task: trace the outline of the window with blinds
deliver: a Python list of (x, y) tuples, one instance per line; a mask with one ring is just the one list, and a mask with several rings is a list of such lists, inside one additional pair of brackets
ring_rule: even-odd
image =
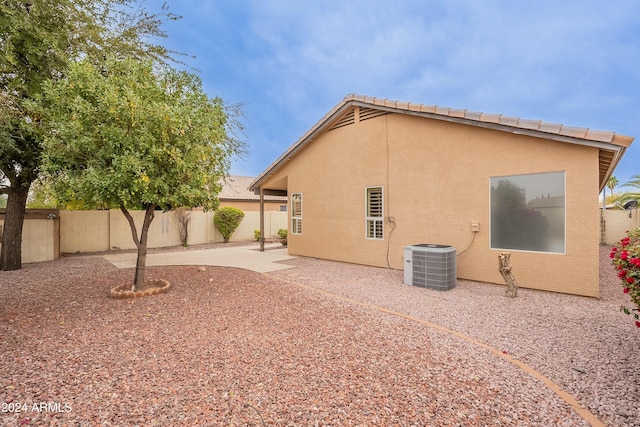
[(383, 187), (380, 186), (376, 187), (366, 187), (366, 235), (367, 239), (384, 239), (384, 223), (383, 200)]
[(302, 234), (302, 193), (293, 193), (291, 196), (291, 234)]

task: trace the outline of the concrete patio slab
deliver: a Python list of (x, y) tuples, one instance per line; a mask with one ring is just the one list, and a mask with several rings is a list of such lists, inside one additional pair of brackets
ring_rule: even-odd
[[(186, 265), (219, 266), (240, 268), (262, 273), (294, 268), (293, 266), (279, 263), (296, 257), (288, 255), (287, 250), (279, 244), (271, 246), (265, 244), (266, 251), (260, 253), (258, 245), (224, 248), (197, 250), (190, 250), (177, 252), (164, 252), (147, 254), (146, 265), (151, 266)], [(137, 253), (106, 254), (102, 257), (119, 268), (135, 268)]]

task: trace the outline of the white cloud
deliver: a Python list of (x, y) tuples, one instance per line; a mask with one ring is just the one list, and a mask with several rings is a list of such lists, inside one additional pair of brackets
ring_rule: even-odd
[[(640, 85), (640, 7), (636, 0), (609, 2), (590, 0), (523, 0), (519, 1), (405, 0), (390, 2), (386, 0), (305, 2), (296, 0), (210, 1), (183, 0), (175, 5), (176, 13), (186, 16), (180, 24), (183, 50), (196, 53), (200, 58), (194, 65), (201, 69), (206, 86), (217, 94), (248, 103), (249, 137), (258, 154), (265, 146), (270, 154), (257, 156), (264, 167), (347, 94), (352, 92), (375, 96), (539, 119), (615, 131), (625, 134), (637, 135)], [(640, 158), (640, 141), (629, 150)]]

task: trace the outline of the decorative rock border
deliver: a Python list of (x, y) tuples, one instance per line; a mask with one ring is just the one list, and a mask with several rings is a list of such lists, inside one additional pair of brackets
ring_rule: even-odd
[(167, 292), (170, 287), (170, 282), (162, 279), (146, 280), (145, 283), (145, 289), (141, 291), (131, 291), (132, 284), (130, 283), (125, 284), (112, 288), (110, 293), (112, 298), (117, 299), (123, 299), (136, 298), (154, 295)]

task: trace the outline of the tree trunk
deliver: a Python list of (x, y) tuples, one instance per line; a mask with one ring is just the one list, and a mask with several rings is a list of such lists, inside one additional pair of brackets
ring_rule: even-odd
[(507, 287), (505, 294), (506, 297), (515, 298), (517, 295), (517, 291), (518, 287), (514, 277), (511, 271), (512, 267), (510, 264), (510, 253), (503, 252), (499, 256), (499, 270), (503, 277), (506, 283)]
[(22, 186), (18, 185), (12, 187), (8, 193), (7, 205), (2, 237), (2, 247), (0, 251), (0, 270), (8, 271), (21, 269), (22, 258), (21, 254), (23, 225), (26, 211), (26, 206), (30, 185)]
[(145, 280), (148, 231), (150, 225), (154, 217), (154, 211), (157, 204), (150, 204), (146, 210), (141, 230), (140, 238), (138, 238), (136, 227), (132, 217), (125, 207), (121, 204), (120, 208), (128, 221), (132, 232), (132, 236), (137, 248), (137, 257), (134, 281), (132, 288), (132, 291), (138, 291), (144, 286)]

